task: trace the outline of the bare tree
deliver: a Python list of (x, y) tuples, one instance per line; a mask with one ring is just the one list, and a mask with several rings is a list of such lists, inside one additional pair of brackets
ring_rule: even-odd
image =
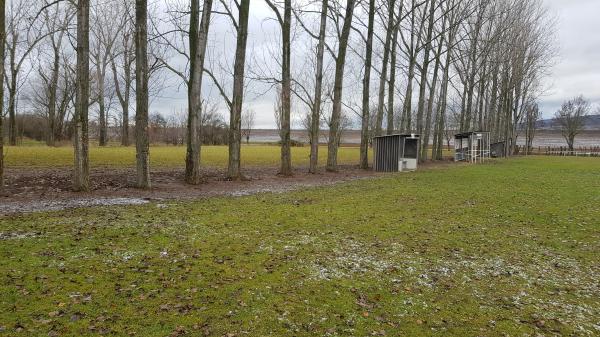
[(249, 142), (252, 130), (254, 129), (256, 117), (256, 113), (254, 110), (250, 109), (246, 109), (243, 114), (242, 117), (242, 134), (246, 139), (246, 143), (249, 144)]
[(201, 20), (199, 23), (199, 0), (192, 0), (191, 7), (189, 41), (190, 51), (190, 84), (188, 87), (188, 116), (187, 139), (186, 165), (185, 176), (186, 182), (197, 185), (200, 181), (200, 144), (202, 97), (201, 99), (202, 82), (210, 21), (212, 9), (212, 0), (204, 0)]
[(529, 103), (525, 109), (525, 115), (524, 119), (525, 129), (525, 140), (526, 138), (525, 153), (527, 154), (531, 154), (533, 142), (541, 116), (541, 112), (540, 111), (537, 103)]
[(275, 1), (265, 0), (267, 4), (275, 14), (278, 22), (281, 28), (282, 36), (282, 52), (281, 75), (281, 105), (282, 109), (280, 125), (281, 147), (281, 162), (279, 174), (286, 176), (292, 175), (291, 154), (291, 141), (290, 136), (291, 114), (291, 30), (291, 17), (292, 9), (291, 0), (284, 0), (283, 14), (280, 10)]
[(2, 59), (2, 63), (0, 66), (0, 192), (4, 191), (4, 127), (3, 123), (4, 117), (4, 92), (5, 48), (6, 37), (5, 20), (5, 10), (6, 6), (4, 1), (1, 1), (0, 6), (0, 55)]
[(315, 78), (315, 98), (311, 113), (310, 141), (311, 147), (309, 169), (309, 173), (316, 173), (318, 162), (318, 151), (319, 145), (320, 123), (322, 97), (324, 52), (325, 48), (325, 41), (327, 22), (328, 0), (323, 0), (321, 9), (317, 51), (317, 61)]
[[(375, 135), (379, 137), (382, 133), (382, 129), (385, 99), (385, 91), (387, 79), (390, 52), (393, 34), (397, 29), (394, 22), (394, 13), (396, 9), (396, 0), (387, 0), (387, 19), (386, 34), (383, 53), (382, 68), (380, 73), (379, 88), (377, 109), (375, 127)], [(392, 91), (389, 95), (394, 95)]]
[(135, 37), (136, 55), (136, 123), (135, 127), (136, 151), (137, 187), (142, 188), (151, 188), (149, 164), (148, 116), (149, 102), (148, 91), (148, 82), (149, 74), (147, 48), (147, 0), (136, 0), (136, 33)]
[[(62, 138), (63, 125), (69, 103), (74, 93), (71, 87), (70, 74), (70, 70), (67, 64), (66, 55), (63, 45), (67, 34), (67, 30), (75, 13), (70, 5), (64, 6), (60, 4), (45, 9), (40, 16), (43, 20), (46, 30), (53, 32), (48, 38), (48, 42), (40, 44), (40, 53), (38, 71), (41, 87), (33, 85), (32, 96), (33, 100), (46, 111), (47, 124), (46, 141), (49, 146), (54, 146), (56, 140)], [(49, 62), (45, 62), (42, 56), (50, 51), (49, 58)]]
[(370, 89), (371, 72), (372, 62), (373, 37), (374, 33), (375, 8), (375, 1), (369, 1), (368, 27), (365, 56), (365, 71), (363, 83), (362, 109), (361, 128), (360, 159), (359, 166), (363, 169), (368, 169), (369, 164), (368, 155), (369, 137)]
[(31, 12), (37, 7), (32, 5), (40, 2), (36, 0), (32, 4), (31, 1), (19, 0), (9, 1), (9, 8), (8, 23), (6, 27), (5, 51), (7, 52), (8, 62), (4, 62), (8, 65), (8, 71), (5, 71), (7, 89), (9, 94), (8, 101), (9, 133), (9, 145), (16, 145), (17, 141), (16, 109), (17, 103), (17, 94), (23, 83), (20, 79), (22, 68), (35, 48), (37, 44), (43, 40), (48, 34), (42, 30), (38, 20), (32, 22), (31, 20), (35, 15)]
[(237, 38), (234, 68), (232, 102), (231, 101), (230, 119), (228, 171), (228, 178), (234, 180), (238, 180), (242, 178), (241, 169), (241, 115), (243, 103), (244, 91), (244, 80), (246, 57), (246, 48), (248, 32), (249, 8), (250, 0), (240, 0), (238, 18), (236, 27), (237, 29)]
[(77, 4), (77, 66), (75, 120), (74, 151), (74, 163), (73, 186), (76, 191), (89, 191), (89, 155), (88, 148), (89, 144), (88, 125), (89, 96), (90, 92), (89, 57), (89, 38), (90, 16), (90, 7), (89, 0), (80, 0)]
[(327, 170), (336, 172), (338, 170), (337, 163), (337, 155), (339, 143), (338, 135), (339, 137), (340, 120), (342, 113), (342, 96), (345, 62), (348, 43), (354, 11), (355, 4), (355, 0), (347, 0), (343, 24), (339, 40), (338, 52), (336, 56), (336, 61), (335, 80), (333, 92), (333, 102), (331, 119), (329, 132)]
[[(293, 92), (301, 101), (305, 103), (311, 112), (302, 120), (310, 124), (304, 125), (308, 132), (310, 146), (309, 173), (317, 173), (320, 132), (320, 126), (323, 102), (324, 64), (325, 49), (330, 47), (326, 43), (327, 24), (328, 18), (329, 0), (323, 0), (321, 3), (319, 25), (319, 34), (313, 34), (296, 13), (297, 21), (301, 25), (311, 38), (317, 40), (316, 53), (314, 63), (310, 65), (314, 67), (315, 71), (314, 78), (314, 88), (312, 92), (296, 77), (295, 82), (297, 89)], [(313, 12), (309, 10), (306, 12)]]
[(582, 96), (578, 96), (563, 103), (560, 110), (555, 113), (555, 121), (560, 125), (562, 134), (568, 145), (569, 151), (574, 151), (574, 141), (576, 136), (582, 131), (585, 124), (585, 119), (590, 110), (590, 103)]
[(121, 13), (127, 13), (127, 4), (116, 2), (109, 5), (99, 5), (93, 6), (91, 31), (92, 37), (91, 57), (95, 70), (95, 100), (98, 104), (99, 142), (99, 146), (106, 146), (108, 141), (107, 130), (108, 111), (106, 101), (107, 96), (112, 95), (108, 92), (112, 87), (107, 87), (106, 75), (109, 68), (114, 61), (115, 51), (115, 46), (119, 37), (124, 35), (123, 30), (126, 26), (129, 20), (128, 16)]
[(129, 112), (130, 110), (130, 99), (134, 79), (135, 45), (135, 29), (133, 21), (133, 15), (132, 2), (123, 0), (123, 14), (125, 20), (119, 44), (113, 46), (113, 54), (110, 60), (110, 64), (113, 77), (114, 89), (121, 107), (121, 146), (130, 146), (129, 128), (130, 124)]

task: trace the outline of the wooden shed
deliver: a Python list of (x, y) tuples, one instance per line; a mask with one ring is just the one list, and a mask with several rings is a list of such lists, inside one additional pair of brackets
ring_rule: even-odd
[(398, 134), (394, 135), (381, 136), (373, 138), (373, 150), (374, 154), (373, 165), (375, 171), (380, 172), (390, 172), (409, 171), (416, 170), (418, 165), (419, 148), (420, 144), (419, 135), (415, 134)]

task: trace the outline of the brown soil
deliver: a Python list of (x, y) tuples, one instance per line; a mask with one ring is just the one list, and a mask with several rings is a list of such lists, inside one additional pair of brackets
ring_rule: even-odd
[(351, 167), (342, 167), (338, 173), (322, 172), (313, 175), (306, 173), (307, 169), (296, 169), (292, 177), (282, 177), (277, 175), (277, 170), (273, 168), (251, 168), (244, 170), (245, 181), (228, 181), (225, 176), (225, 171), (220, 169), (203, 169), (204, 182), (196, 186), (184, 184), (184, 169), (173, 169), (155, 170), (151, 173), (153, 186), (149, 191), (135, 188), (135, 169), (94, 169), (90, 172), (91, 192), (83, 193), (73, 192), (71, 188), (71, 168), (49, 169), (9, 169), (6, 173), (6, 190), (0, 198), (0, 214), (22, 213), (80, 207), (122, 204), (140, 204), (155, 200), (176, 200), (195, 199), (218, 196), (239, 196), (267, 192), (283, 192), (311, 186), (331, 185), (340, 182), (372, 177), (378, 175), (371, 171), (366, 171)]
[[(277, 168), (246, 168), (243, 173), (247, 179), (243, 181), (227, 181), (224, 169), (205, 168), (203, 172), (204, 182), (196, 186), (184, 184), (184, 169), (165, 169), (152, 171), (152, 188), (148, 190), (135, 189), (135, 169), (107, 169), (95, 168), (90, 173), (92, 191), (84, 193), (71, 191), (71, 168), (35, 169), (8, 169), (6, 173), (6, 188), (4, 194), (0, 196), (0, 215), (57, 210), (82, 207), (139, 204), (155, 201), (168, 200), (186, 200), (220, 196), (242, 196), (266, 192), (279, 193), (308, 187), (330, 185), (346, 181), (376, 177), (384, 174), (359, 169), (352, 166), (345, 166), (337, 173), (321, 171), (317, 174), (308, 174), (306, 168), (296, 168), (292, 177), (277, 176)], [(448, 162), (422, 164), (420, 169), (444, 166), (449, 166)]]

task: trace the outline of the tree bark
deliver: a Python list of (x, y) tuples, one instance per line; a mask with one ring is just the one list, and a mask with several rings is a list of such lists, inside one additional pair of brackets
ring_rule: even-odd
[(88, 147), (89, 143), (88, 126), (89, 92), (90, 92), (89, 80), (89, 17), (90, 7), (89, 0), (79, 0), (77, 7), (77, 67), (75, 121), (74, 150), (74, 164), (73, 185), (74, 191), (89, 191), (89, 158)]
[(292, 176), (290, 127), (291, 121), (291, 35), (291, 0), (285, 0), (284, 7), (284, 16), (282, 24), (282, 88), (281, 92), (282, 96), (282, 106), (281, 137), (282, 137), (280, 174), (284, 176)]
[(98, 95), (99, 121), (99, 146), (107, 146), (107, 129), (106, 116), (105, 93), (105, 85), (104, 83), (105, 73), (102, 68), (102, 64), (99, 56), (96, 64), (96, 72), (98, 84)]
[(323, 69), (327, 18), (328, 4), (328, 0), (323, 0), (322, 3), (320, 23), (319, 39), (317, 49), (317, 58), (315, 88), (315, 96), (311, 114), (311, 130), (310, 135), (311, 151), (310, 156), (309, 173), (317, 173), (319, 141), (321, 108), (322, 100)]
[(2, 59), (2, 63), (0, 66), (0, 192), (4, 191), (4, 127), (3, 123), (4, 117), (3, 113), (4, 109), (4, 88), (5, 54), (6, 31), (5, 26), (5, 0), (0, 0), (0, 55)]
[[(432, 116), (433, 110), (434, 99), (437, 89), (438, 78), (441, 59), (440, 59), (442, 51), (444, 38), (443, 39), (443, 34), (440, 39), (436, 54), (435, 61), (434, 71), (430, 91), (429, 98), (427, 102), (427, 109), (425, 119), (425, 123), (423, 135), (421, 137), (423, 140), (420, 148), (421, 152), (420, 160), (422, 161), (427, 160), (428, 152), (428, 148), (431, 131)], [(444, 18), (442, 22), (442, 30), (446, 29), (445, 28), (445, 23), (446, 19)]]
[(125, 50), (123, 53), (123, 57), (124, 65), (123, 63), (124, 85), (123, 92), (121, 92), (121, 87), (119, 83), (118, 72), (114, 60), (111, 61), (111, 66), (113, 74), (113, 80), (115, 85), (115, 89), (122, 111), (122, 119), (121, 142), (122, 146), (130, 146), (129, 135), (129, 110), (131, 91), (131, 62), (132, 62), (129, 50)]
[[(390, 77), (388, 85), (388, 89), (387, 126), (387, 134), (390, 135), (394, 133), (394, 101), (395, 95), (396, 69), (397, 51), (398, 37), (400, 25), (400, 22), (395, 22), (395, 27), (393, 35), (392, 40), (390, 51)], [(398, 15), (398, 19), (400, 21), (402, 5), (400, 11)]]
[(57, 134), (56, 129), (56, 121), (57, 117), (56, 115), (58, 82), (60, 69), (60, 48), (62, 41), (62, 32), (59, 36), (59, 40), (56, 42), (52, 38), (53, 56), (53, 66), (52, 70), (51, 77), (48, 89), (49, 90), (48, 97), (48, 125), (47, 146), (54, 146), (56, 141), (55, 136)]
[[(385, 39), (383, 55), (382, 66), (379, 83), (379, 87), (377, 111), (375, 127), (375, 136), (382, 136), (383, 113), (384, 111), (385, 91), (386, 85), (390, 50), (390, 46), (394, 29), (394, 20), (395, 0), (390, 0), (388, 4), (388, 21), (386, 31), (386, 39)], [(393, 92), (388, 94), (393, 95)]]
[(202, 107), (201, 98), (202, 80), (210, 20), (213, 0), (204, 0), (201, 23), (198, 23), (199, 11), (199, 0), (192, 0), (191, 8), (190, 31), (190, 53), (191, 63), (190, 68), (189, 105), (188, 110), (187, 143), (185, 179), (188, 184), (199, 184), (201, 181), (200, 166), (201, 144), (201, 113)]
[(340, 38), (338, 54), (336, 60), (336, 68), (334, 86), (334, 92), (332, 112), (331, 123), (329, 133), (328, 150), (327, 171), (335, 172), (338, 170), (337, 163), (337, 155), (339, 143), (339, 132), (342, 103), (342, 96), (344, 71), (348, 41), (352, 22), (355, 3), (355, 0), (347, 0), (344, 21)]
[(11, 71), (12, 74), (10, 80), (10, 86), (8, 86), (9, 92), (8, 108), (9, 120), (9, 145), (13, 146), (17, 145), (17, 137), (16, 114), (16, 102), (17, 80), (17, 72)]
[(148, 70), (147, 47), (147, 0), (136, 0), (136, 123), (135, 127), (136, 153), (137, 188), (151, 188), (149, 165), (149, 148), (148, 125), (148, 111), (149, 107), (148, 96), (148, 79), (149, 75)]
[(369, 169), (368, 151), (369, 143), (369, 122), (370, 118), (369, 114), (370, 86), (372, 59), (373, 40), (374, 30), (375, 8), (375, 1), (369, 1), (369, 15), (365, 61), (365, 72), (363, 82), (362, 110), (361, 129), (360, 161), (360, 169)]
[(233, 87), (233, 95), (230, 113), (230, 127), (228, 139), (229, 143), (228, 166), (228, 178), (232, 180), (238, 180), (242, 178), (241, 169), (241, 116), (244, 94), (244, 80), (246, 51), (250, 0), (241, 0), (239, 8), (239, 16), (237, 34), (236, 50), (234, 66)]
[[(425, 43), (425, 47), (422, 66), (421, 67), (420, 80), (419, 95), (418, 100), (416, 128), (417, 133), (423, 136), (424, 126), (425, 97), (427, 85), (427, 79), (430, 61), (430, 55), (432, 43), (432, 36), (434, 24), (435, 12), (435, 0), (431, 0), (428, 20), (428, 24)], [(421, 148), (425, 147), (426, 149), (427, 144), (422, 144)]]
[(471, 38), (471, 45), (469, 51), (469, 62), (467, 76), (466, 106), (463, 106), (462, 113), (465, 115), (461, 117), (461, 132), (472, 130), (472, 110), (474, 90), (476, 83), (475, 78), (477, 74), (477, 62), (478, 44), (485, 8), (482, 6), (479, 10), (475, 24), (473, 35)]
[[(455, 38), (457, 33), (457, 26), (455, 20), (451, 18), (449, 26), (451, 26), (447, 43), (446, 56), (442, 78), (437, 110), (438, 119), (438, 123), (436, 123), (436, 130), (437, 138), (435, 150), (432, 156), (434, 160), (439, 160), (443, 159), (443, 136), (447, 128), (446, 117), (448, 90), (450, 79), (450, 69)], [(454, 2), (450, 3), (454, 5)], [(448, 145), (449, 147), (449, 140)]]

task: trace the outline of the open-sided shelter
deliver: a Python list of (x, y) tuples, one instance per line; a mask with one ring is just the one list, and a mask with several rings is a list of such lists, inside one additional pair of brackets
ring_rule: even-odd
[(486, 131), (477, 131), (475, 132), (467, 132), (456, 134), (454, 138), (455, 151), (455, 155), (454, 157), (455, 161), (463, 161), (475, 163), (476, 162), (482, 162), (489, 158), (491, 154), (490, 147), (491, 144), (490, 139), (490, 133)]
[(373, 166), (375, 171), (380, 172), (392, 172), (416, 170), (418, 165), (419, 153), (419, 135), (415, 134), (398, 134), (384, 136), (374, 137), (373, 141), (374, 161)]

